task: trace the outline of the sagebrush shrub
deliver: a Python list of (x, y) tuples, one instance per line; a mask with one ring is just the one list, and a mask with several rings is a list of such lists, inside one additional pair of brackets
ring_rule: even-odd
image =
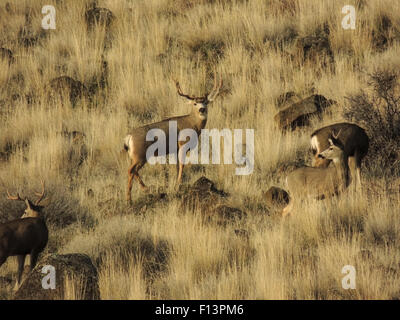
[(390, 70), (380, 70), (371, 74), (368, 83), (369, 90), (362, 90), (358, 93), (347, 97), (350, 103), (346, 106), (344, 116), (349, 120), (358, 123), (365, 128), (370, 139), (370, 144), (365, 163), (371, 174), (375, 175), (383, 174), (387, 176), (400, 175), (400, 93), (399, 72)]

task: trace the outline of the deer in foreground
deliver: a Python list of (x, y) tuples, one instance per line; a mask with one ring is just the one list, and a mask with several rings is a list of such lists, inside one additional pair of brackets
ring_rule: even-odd
[[(185, 129), (193, 129), (196, 133), (198, 138), (207, 121), (208, 109), (209, 103), (214, 101), (217, 96), (222, 85), (222, 78), (221, 75), (218, 82), (216, 72), (214, 75), (214, 85), (212, 91), (202, 96), (196, 97), (183, 93), (178, 81), (175, 81), (177, 92), (181, 97), (186, 98), (193, 108), (191, 112), (187, 115), (171, 117), (158, 122), (146, 125), (135, 129), (128, 135), (124, 138), (124, 148), (128, 153), (131, 160), (131, 164), (128, 173), (129, 177), (128, 179), (127, 200), (131, 202), (131, 192), (133, 179), (137, 180), (142, 189), (146, 190), (147, 188), (138, 174), (139, 170), (147, 163), (146, 152), (147, 148), (155, 142), (150, 141), (146, 141), (146, 136), (150, 129), (161, 129), (165, 134), (167, 143), (165, 155), (174, 153), (174, 150), (168, 150), (171, 146), (169, 131), (169, 125), (170, 121), (175, 121), (177, 128), (177, 137), (171, 138), (176, 140), (175, 144), (177, 153), (176, 155), (178, 159), (177, 165), (178, 173), (177, 184), (179, 185), (181, 181), (184, 164), (181, 158), (181, 148), (187, 141), (178, 141), (179, 132)], [(160, 153), (158, 156), (162, 156)]]
[(288, 204), (282, 211), (283, 218), (290, 213), (296, 203), (300, 202), (303, 198), (312, 197), (318, 199), (322, 199), (336, 195), (344, 191), (350, 184), (350, 179), (348, 161), (348, 155), (344, 146), (338, 138), (342, 131), (336, 134), (331, 130), (331, 135), (328, 139), (329, 147), (318, 154), (318, 158), (333, 161), (334, 166), (326, 167), (303, 167), (295, 170), (287, 176), (286, 181), (289, 192), (290, 199)]
[(344, 151), (348, 158), (348, 163), (354, 181), (361, 185), (361, 176), (360, 172), (362, 159), (367, 155), (369, 144), (369, 139), (364, 129), (352, 123), (337, 123), (319, 129), (313, 132), (311, 136), (311, 144), (314, 155), (313, 167), (326, 167), (330, 164), (331, 160), (326, 158), (319, 157), (321, 152), (329, 147), (330, 145), (329, 139), (331, 136), (332, 131), (340, 131), (340, 142), (344, 147)]
[(33, 204), (28, 198), (22, 199), (18, 193), (14, 196), (10, 195), (7, 189), (7, 198), (10, 200), (15, 200), (24, 201), (27, 207), (21, 218), (0, 224), (0, 268), (5, 262), (9, 256), (17, 256), (18, 264), (18, 272), (16, 285), (16, 289), (20, 286), (22, 273), (24, 268), (26, 254), (30, 254), (30, 271), (34, 268), (37, 262), (38, 256), (46, 246), (48, 241), (48, 230), (43, 216), (40, 211), (44, 208), (39, 204), (44, 197), (45, 192), (44, 187), (44, 183), (42, 180), (42, 193), (35, 193), (39, 197)]

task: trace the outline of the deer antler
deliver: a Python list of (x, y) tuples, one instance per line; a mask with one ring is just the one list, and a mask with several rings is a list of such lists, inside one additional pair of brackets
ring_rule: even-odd
[(41, 193), (35, 192), (35, 193), (39, 198), (40, 199), (36, 200), (35, 205), (38, 205), (43, 198), (45, 194), (45, 185), (43, 180), (41, 180), (42, 190), (42, 192)]
[(215, 67), (214, 68), (214, 84), (213, 88), (209, 94), (208, 94), (207, 98), (209, 101), (213, 101), (217, 96), (219, 93), (220, 88), (221, 88), (223, 83), (222, 79), (222, 75), (220, 73), (219, 82), (218, 84), (217, 81), (217, 75)]
[(178, 81), (174, 79), (172, 80), (175, 82), (177, 90), (177, 93), (181, 96), (186, 98), (190, 100), (202, 100), (206, 97), (205, 96), (203, 97), (189, 96), (191, 95), (184, 94), (182, 90)]
[(16, 196), (14, 196), (10, 195), (9, 191), (7, 189), (7, 199), (12, 200), (26, 201), (24, 200), (26, 199), (22, 199), (19, 194), (18, 192)]
[(336, 139), (338, 139), (338, 138), (340, 134), (342, 129), (341, 128), (337, 134), (336, 135), (334, 130), (332, 130), (332, 137)]

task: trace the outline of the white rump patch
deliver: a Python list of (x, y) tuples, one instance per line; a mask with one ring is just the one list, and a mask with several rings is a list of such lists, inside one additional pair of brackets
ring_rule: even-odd
[(316, 153), (320, 153), (320, 145), (318, 139), (316, 135), (314, 135), (311, 139), (311, 145), (312, 149), (316, 151)]
[(133, 140), (132, 135), (127, 135), (124, 139), (124, 144), (127, 148), (128, 146), (128, 151), (127, 149), (129, 156), (130, 154), (130, 157), (133, 152)]

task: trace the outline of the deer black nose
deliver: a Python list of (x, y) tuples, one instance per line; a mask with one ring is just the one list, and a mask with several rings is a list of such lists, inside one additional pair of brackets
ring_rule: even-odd
[(325, 156), (321, 155), (323, 154), (318, 154), (318, 158), (326, 159), (325, 158)]
[(205, 113), (206, 109), (207, 108), (201, 107), (203, 108), (199, 108), (199, 112), (201, 113)]

